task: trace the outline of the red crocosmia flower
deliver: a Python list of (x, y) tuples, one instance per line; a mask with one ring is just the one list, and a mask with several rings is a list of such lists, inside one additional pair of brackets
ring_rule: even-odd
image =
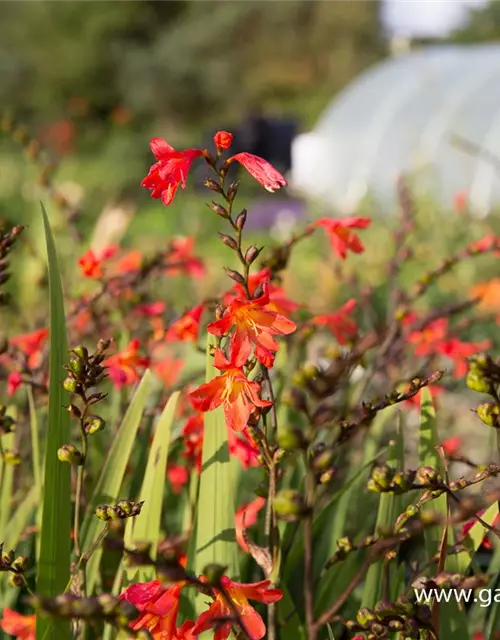
[(251, 414), (258, 408), (270, 407), (273, 402), (262, 400), (259, 396), (260, 388), (258, 383), (248, 380), (240, 367), (242, 363), (238, 360), (228, 361), (220, 350), (216, 350), (214, 361), (214, 366), (225, 373), (203, 384), (188, 394), (193, 408), (198, 411), (204, 412), (211, 411), (222, 405), (228, 427), (241, 432), (247, 424)]
[(150, 365), (152, 370), (158, 378), (162, 381), (166, 388), (168, 388), (172, 386), (179, 380), (180, 374), (184, 366), (184, 362), (182, 359), (178, 359), (167, 357), (158, 362), (154, 362)]
[(152, 191), (151, 196), (156, 199), (161, 199), (164, 204), (168, 206), (173, 200), (179, 185), (184, 189), (186, 185), (186, 179), (192, 162), (197, 158), (204, 155), (206, 151), (195, 149), (190, 149), (183, 151), (177, 151), (164, 140), (160, 138), (153, 138), (150, 143), (150, 147), (157, 161), (156, 163), (152, 165), (146, 178), (142, 181), (142, 185)]
[(455, 338), (451, 338), (437, 345), (437, 350), (440, 354), (449, 358), (455, 362), (454, 376), (457, 378), (465, 376), (468, 370), (467, 358), (481, 351), (491, 348), (491, 341), (488, 339), (475, 343), (471, 343), (463, 342)]
[(109, 376), (112, 381), (117, 388), (121, 388), (122, 386), (132, 384), (139, 379), (139, 370), (149, 365), (149, 359), (139, 355), (140, 342), (137, 338), (132, 340), (124, 350), (112, 356), (104, 361), (103, 364), (107, 368)]
[(188, 483), (189, 477), (189, 472), (187, 468), (183, 466), (179, 465), (169, 464), (167, 468), (167, 478), (171, 485), (174, 493), (177, 494), (181, 493), (183, 487)]
[(189, 460), (196, 469), (198, 473), (201, 473), (202, 464), (203, 434), (204, 422), (202, 413), (197, 413), (190, 416), (182, 427), (181, 433), (184, 446), (183, 456)]
[(310, 321), (312, 325), (321, 326), (327, 326), (335, 337), (339, 344), (344, 345), (349, 339), (357, 336), (358, 330), (357, 324), (352, 318), (348, 317), (349, 313), (353, 312), (357, 304), (354, 299), (350, 299), (336, 312), (329, 314), (316, 316)]
[(147, 303), (139, 305), (134, 308), (134, 313), (143, 316), (148, 317), (152, 317), (156, 316), (161, 315), (165, 312), (166, 308), (166, 304), (160, 300), (156, 302)]
[(214, 143), (218, 149), (229, 149), (231, 146), (233, 138), (233, 134), (225, 131), (218, 131), (214, 137)]
[(7, 392), (9, 396), (13, 396), (22, 384), (23, 383), (21, 373), (16, 370), (8, 375), (7, 382)]
[(27, 362), (28, 366), (32, 369), (36, 368), (40, 363), (41, 357), (41, 352), (46, 342), (49, 332), (47, 328), (40, 329), (27, 334), (23, 334), (12, 338), (9, 341), (11, 345), (18, 348), (28, 358)]
[[(299, 308), (300, 305), (289, 299), (287, 297), (283, 289), (270, 282), (271, 271), (268, 267), (250, 275), (248, 281), (249, 294), (252, 298), (258, 286), (268, 284), (269, 303), (265, 307), (276, 312), (279, 314), (287, 316)], [(224, 295), (224, 304), (229, 305), (233, 299), (237, 298), (246, 299), (246, 293), (242, 285), (237, 284)]]
[(0, 627), (5, 633), (15, 637), (19, 640), (35, 640), (36, 632), (36, 615), (23, 615), (9, 608), (4, 608), (2, 618), (0, 621)]
[(358, 254), (364, 252), (364, 247), (358, 235), (352, 231), (353, 228), (360, 229), (366, 229), (370, 224), (372, 219), (365, 217), (348, 217), (340, 219), (322, 218), (314, 223), (313, 227), (323, 227), (327, 233), (333, 251), (342, 259), (346, 258), (348, 250)]
[[(465, 537), (477, 521), (474, 517), (470, 520), (469, 520), (462, 525), (462, 536)], [(485, 530), (485, 534), (481, 544), (485, 549), (491, 549), (492, 547), (491, 543), (488, 537), (488, 532), (489, 531)], [(492, 526), (496, 527), (500, 522), (500, 514), (497, 514), (492, 523)], [(485, 514), (485, 509), (481, 509), (483, 510), (478, 511), (477, 516), (481, 517)]]
[(139, 617), (128, 625), (134, 632), (143, 629), (148, 630), (155, 640), (177, 640), (191, 637), (185, 633), (192, 627), (193, 623), (186, 623), (179, 629), (175, 626), (179, 608), (180, 592), (184, 584), (183, 582), (175, 583), (167, 587), (157, 580), (149, 582), (133, 584), (123, 591), (119, 598), (126, 600), (135, 606), (140, 613)]
[(240, 461), (244, 469), (251, 467), (259, 466), (258, 457), (260, 453), (257, 446), (247, 429), (243, 429), (241, 434), (243, 437), (237, 436), (234, 431), (228, 428), (228, 444), (230, 454), (238, 458)]
[(238, 508), (238, 509), (235, 515), (235, 525), (236, 539), (241, 548), (248, 554), (249, 550), (243, 536), (244, 531), (249, 527), (255, 524), (257, 521), (258, 514), (264, 506), (266, 502), (265, 498), (261, 497), (257, 497), (253, 501)]
[[(495, 248), (500, 249), (500, 238), (497, 236), (491, 234), (479, 240), (473, 242), (468, 245), (468, 250), (472, 252), (484, 252), (489, 251)], [(498, 256), (498, 250), (494, 253)]]
[(408, 336), (408, 341), (414, 345), (414, 352), (417, 357), (430, 355), (435, 352), (436, 346), (440, 343), (445, 340), (448, 330), (448, 320), (445, 318), (439, 318), (429, 323), (424, 329), (416, 331), (411, 331)]
[(242, 152), (235, 155), (227, 160), (228, 163), (235, 161), (239, 162), (268, 192), (274, 192), (280, 188), (287, 186), (287, 182), (283, 176), (272, 165), (262, 158), (246, 152)]
[[(270, 581), (267, 580), (251, 584), (245, 584), (232, 581), (224, 575), (221, 579), (221, 584), (233, 604), (236, 608), (250, 640), (260, 640), (265, 637), (266, 627), (261, 617), (253, 607), (249, 604), (249, 600), (269, 604), (279, 601), (283, 595), (280, 589), (269, 589)], [(223, 595), (214, 589), (215, 598), (209, 609), (201, 614), (192, 629), (193, 635), (198, 635), (205, 631), (215, 627), (214, 640), (225, 640), (230, 636), (232, 624), (228, 622), (221, 624), (220, 620), (230, 617), (234, 617), (234, 612)]]
[(90, 278), (102, 278), (102, 271), (101, 267), (102, 263), (113, 257), (118, 252), (118, 247), (114, 246), (110, 246), (97, 253), (92, 250), (87, 251), (79, 260), (78, 263), (84, 275)]
[(171, 242), (171, 250), (168, 255), (168, 262), (173, 265), (166, 268), (166, 274), (171, 276), (178, 275), (182, 273), (194, 277), (200, 277), (204, 276), (206, 272), (203, 261), (193, 255), (195, 239), (191, 237), (176, 237)]
[(463, 441), (462, 437), (458, 436), (453, 436), (448, 438), (447, 438), (440, 443), (440, 445), (443, 449), (447, 456), (451, 456), (459, 453), (460, 449), (463, 445)]
[(268, 353), (277, 351), (279, 347), (273, 335), (287, 335), (296, 330), (296, 324), (284, 316), (265, 308), (269, 301), (269, 293), (265, 286), (263, 295), (255, 300), (234, 299), (229, 305), (222, 318), (211, 323), (207, 327), (207, 331), (219, 337), (229, 333), (230, 329), (234, 326), (235, 330), (231, 338), (231, 351), (236, 352), (243, 363), (251, 353), (252, 344), (261, 349), (255, 352), (256, 357), (264, 364), (270, 361)]
[(204, 309), (204, 305), (199, 305), (173, 322), (166, 334), (166, 341), (191, 341), (196, 342), (198, 338), (200, 326), (200, 320)]

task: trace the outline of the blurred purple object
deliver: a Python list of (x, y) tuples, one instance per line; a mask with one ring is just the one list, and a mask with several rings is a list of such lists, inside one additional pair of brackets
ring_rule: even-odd
[(275, 197), (268, 199), (256, 200), (248, 209), (248, 213), (246, 227), (251, 230), (261, 230), (273, 228), (279, 221), (288, 220), (291, 222), (299, 222), (305, 218), (307, 211), (304, 203), (298, 200), (284, 198), (280, 199)]

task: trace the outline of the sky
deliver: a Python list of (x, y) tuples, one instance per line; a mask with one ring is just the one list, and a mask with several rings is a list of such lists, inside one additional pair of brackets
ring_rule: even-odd
[(483, 6), (488, 3), (488, 0), (384, 0), (382, 12), (383, 21), (387, 29), (394, 34), (413, 37), (434, 37), (445, 36), (451, 31), (465, 22), (467, 18), (468, 9)]

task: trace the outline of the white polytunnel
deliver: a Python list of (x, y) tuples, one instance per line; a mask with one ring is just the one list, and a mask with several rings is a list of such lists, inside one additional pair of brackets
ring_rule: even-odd
[(292, 146), (291, 182), (297, 191), (326, 203), (344, 212), (353, 212), (366, 196), (382, 207), (391, 208), (395, 201), (395, 182), (401, 174), (411, 174), (416, 187), (444, 204), (450, 205), (457, 193), (467, 193), (470, 210), (479, 216), (486, 216), (494, 205), (500, 204), (500, 172), (494, 161), (497, 156), (500, 166), (500, 45), (485, 44), (456, 46), (444, 45), (432, 46), (390, 58), (362, 74), (337, 96), (324, 112), (311, 132), (296, 136)]

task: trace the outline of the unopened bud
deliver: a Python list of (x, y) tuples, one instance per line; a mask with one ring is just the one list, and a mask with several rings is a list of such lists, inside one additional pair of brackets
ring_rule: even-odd
[(429, 466), (418, 468), (415, 477), (415, 481), (417, 484), (430, 485), (434, 485), (438, 484), (442, 482), (442, 478), (438, 471)]
[(305, 514), (305, 503), (302, 495), (297, 490), (285, 489), (278, 492), (274, 499), (274, 506), (277, 516), (285, 520), (294, 520)]
[(388, 465), (383, 465), (379, 466), (375, 466), (372, 470), (371, 475), (371, 479), (375, 484), (379, 490), (386, 491), (390, 490), (390, 488), (394, 472)]
[(81, 418), (81, 412), (79, 408), (74, 404), (69, 404), (66, 408), (72, 417), (79, 419)]
[(490, 402), (488, 403), (484, 403), (477, 406), (476, 412), (481, 421), (485, 424), (492, 427), (496, 428), (500, 428), (500, 405), (494, 402)]
[(278, 445), (287, 451), (299, 450), (307, 447), (307, 441), (301, 429), (287, 426), (278, 429), (278, 435), (277, 437)]
[(218, 586), (227, 568), (221, 565), (213, 563), (206, 566), (203, 570), (203, 574), (206, 578), (209, 584), (214, 586)]
[(70, 393), (76, 393), (78, 386), (78, 384), (76, 380), (72, 377), (68, 377), (64, 380), (63, 384), (63, 388)]
[(466, 386), (470, 389), (479, 393), (490, 394), (493, 389), (491, 382), (488, 378), (478, 375), (472, 371), (468, 371), (466, 378)]
[(319, 472), (324, 471), (331, 467), (334, 457), (334, 453), (332, 448), (326, 447), (328, 448), (323, 448), (315, 453), (312, 458), (311, 462), (311, 466), (314, 471)]
[(18, 466), (21, 462), (21, 457), (18, 451), (13, 449), (7, 449), (2, 452), (2, 456), (4, 463), (10, 466)]
[(9, 585), (15, 588), (19, 588), (23, 586), (25, 581), (23, 576), (18, 574), (12, 574), (12, 572), (9, 576)]
[(218, 183), (208, 178), (203, 181), (204, 186), (213, 191), (217, 193), (222, 193), (222, 189)]
[(239, 231), (243, 229), (246, 222), (247, 216), (247, 210), (243, 209), (238, 215), (235, 220), (235, 224)]
[(27, 556), (25, 556), (21, 555), (16, 558), (15, 559), (12, 563), (12, 569), (13, 569), (19, 572), (23, 572), (27, 568), (29, 560)]
[(81, 466), (84, 460), (83, 455), (75, 446), (71, 444), (67, 444), (59, 448), (57, 454), (58, 458), (61, 462), (65, 462), (75, 466)]
[(256, 246), (252, 245), (247, 250), (244, 257), (245, 258), (245, 262), (249, 265), (253, 263), (257, 258), (261, 252), (263, 248), (259, 249)]
[(85, 364), (82, 358), (75, 354), (71, 354), (69, 360), (68, 366), (70, 370), (76, 374), (80, 374), (84, 370)]
[(229, 201), (232, 202), (236, 196), (239, 185), (239, 183), (238, 182), (234, 182), (229, 185), (227, 192), (227, 196)]
[(362, 627), (367, 627), (370, 623), (375, 621), (376, 617), (373, 611), (367, 608), (360, 608), (357, 613), (356, 618), (358, 624)]
[(85, 422), (85, 430), (87, 434), (92, 435), (97, 433), (101, 431), (105, 428), (106, 424), (105, 420), (99, 416), (95, 415), (90, 415)]
[(223, 243), (231, 249), (233, 250), (237, 250), (238, 246), (238, 244), (236, 240), (230, 236), (219, 232), (219, 236)]
[(211, 209), (218, 215), (224, 218), (228, 218), (229, 216), (228, 211), (221, 205), (217, 203), (213, 202), (212, 202), (210, 206)]
[(233, 280), (238, 283), (242, 285), (246, 282), (243, 276), (238, 272), (232, 269), (226, 268), (225, 269), (225, 270), (228, 276)]

